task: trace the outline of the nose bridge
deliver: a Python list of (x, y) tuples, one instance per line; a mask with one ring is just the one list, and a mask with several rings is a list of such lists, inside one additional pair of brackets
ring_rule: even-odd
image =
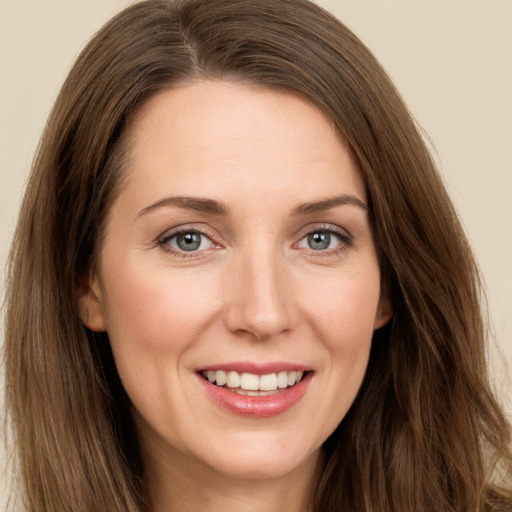
[(282, 332), (290, 328), (290, 321), (291, 305), (289, 301), (290, 291), (287, 285), (287, 273), (282, 261), (282, 256), (273, 244), (261, 244), (248, 246), (240, 250), (229, 278), (229, 284), (228, 301), (226, 305), (226, 321), (229, 329), (234, 332), (242, 332), (249, 333), (257, 339), (266, 339)]

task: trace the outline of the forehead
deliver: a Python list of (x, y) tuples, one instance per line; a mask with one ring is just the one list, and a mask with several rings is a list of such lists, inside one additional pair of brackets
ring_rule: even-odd
[(365, 199), (364, 184), (345, 143), (328, 118), (311, 102), (294, 94), (221, 81), (199, 81), (154, 95), (136, 114), (128, 127), (127, 140), (130, 155), (126, 181), (136, 187), (139, 195), (157, 187), (175, 194), (188, 194), (192, 186), (196, 194), (206, 197), (233, 190), (250, 195), (262, 190), (289, 193), (293, 192), (306, 196), (296, 199), (307, 201), (313, 195), (329, 196), (329, 188), (347, 189)]

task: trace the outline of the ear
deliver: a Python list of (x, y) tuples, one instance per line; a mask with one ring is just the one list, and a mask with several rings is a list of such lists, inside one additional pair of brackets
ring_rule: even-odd
[(391, 300), (386, 292), (382, 290), (378, 305), (375, 319), (374, 328), (376, 330), (386, 325), (391, 318), (393, 314), (393, 310)]
[(92, 331), (99, 332), (106, 331), (106, 322), (102, 300), (101, 290), (97, 276), (94, 273), (89, 276), (82, 276), (79, 280), (77, 292), (77, 296), (80, 318), (85, 326)]

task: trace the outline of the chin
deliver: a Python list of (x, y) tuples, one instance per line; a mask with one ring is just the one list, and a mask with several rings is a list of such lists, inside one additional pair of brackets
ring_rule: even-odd
[(223, 453), (208, 457), (207, 465), (217, 473), (233, 479), (255, 480), (278, 479), (291, 474), (300, 469), (302, 473), (305, 468), (310, 467), (313, 474), (320, 455), (320, 448), (308, 452), (302, 447), (294, 448), (281, 442), (279, 446), (272, 446), (272, 443), (259, 442), (249, 446), (243, 446), (231, 445), (230, 449)]

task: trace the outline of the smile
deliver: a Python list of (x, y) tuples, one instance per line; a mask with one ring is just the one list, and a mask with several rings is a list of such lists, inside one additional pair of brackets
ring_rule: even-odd
[(232, 363), (220, 368), (211, 367), (199, 370), (197, 375), (207, 396), (216, 404), (226, 411), (236, 415), (258, 419), (273, 417), (284, 413), (298, 404), (306, 394), (314, 375), (314, 371), (309, 368), (295, 366), (286, 370), (282, 368), (291, 365), (279, 363), (263, 365), (258, 365), (247, 363)]
[(249, 396), (266, 396), (271, 395), (298, 384), (303, 378), (304, 372), (300, 371), (283, 371), (261, 375), (246, 372), (240, 373), (235, 371), (213, 370), (206, 370), (201, 373), (202, 377), (215, 385), (239, 394)]

